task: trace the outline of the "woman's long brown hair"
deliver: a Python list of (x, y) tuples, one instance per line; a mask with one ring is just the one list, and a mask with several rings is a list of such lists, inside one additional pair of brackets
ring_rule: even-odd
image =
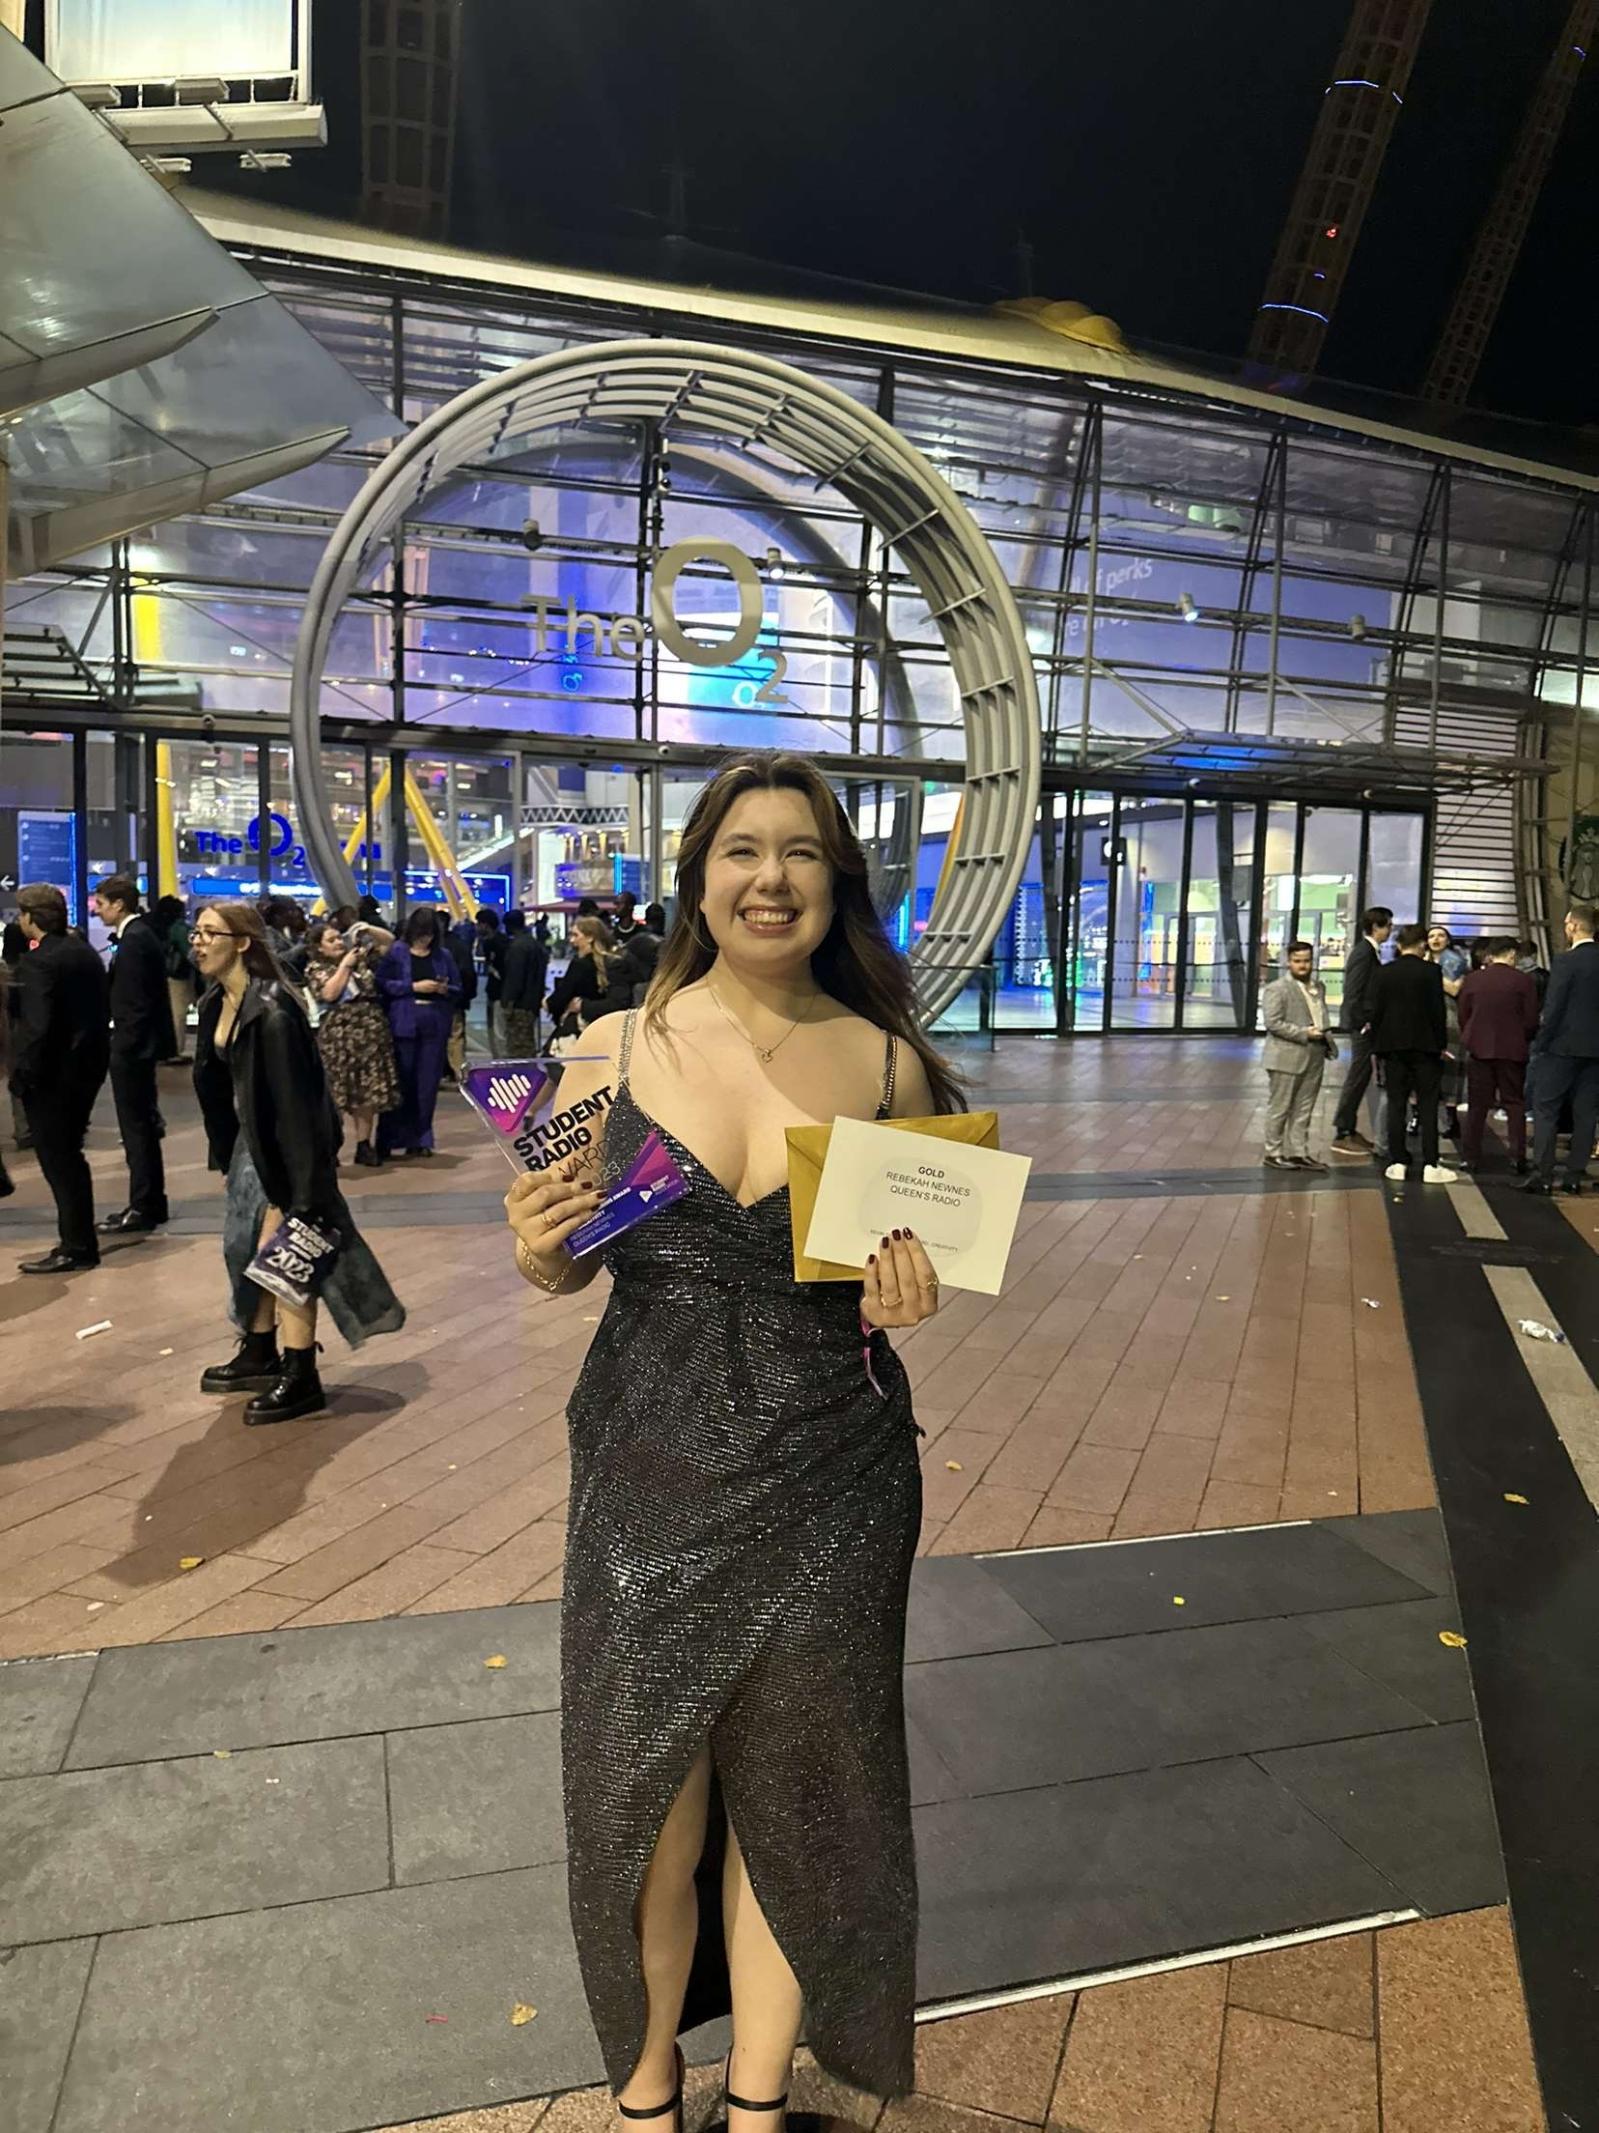
[(282, 983), (290, 997), (297, 997), (266, 936), (264, 921), (256, 908), (243, 902), (207, 903), (201, 910), (214, 912), (232, 935), (245, 941), (243, 959), (247, 973), (251, 978)]
[(840, 1004), (906, 1044), (923, 1063), (938, 1114), (965, 1110), (965, 1099), (955, 1073), (928, 1040), (917, 1021), (911, 967), (887, 938), (869, 895), (867, 859), (842, 806), (822, 773), (803, 756), (778, 753), (740, 758), (724, 766), (699, 796), (683, 830), (677, 866), (677, 914), (660, 953), (645, 1010), (646, 1027), (658, 1028), (668, 1001), (679, 989), (702, 978), (715, 962), (716, 948), (703, 931), (701, 919), (708, 855), (723, 822), (735, 802), (751, 791), (793, 790), (809, 801), (831, 871), (835, 911), (828, 933), (811, 958), (816, 984)]
[(609, 993), (610, 965), (617, 959), (616, 938), (602, 919), (584, 916), (575, 921), (572, 930), (574, 940), (580, 936), (588, 945), (601, 996)]

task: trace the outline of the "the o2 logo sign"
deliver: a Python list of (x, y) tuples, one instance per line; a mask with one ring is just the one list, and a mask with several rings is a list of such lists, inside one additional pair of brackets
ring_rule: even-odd
[[(680, 540), (663, 551), (657, 561), (651, 587), (651, 622), (658, 641), (684, 662), (717, 669), (741, 663), (756, 649), (764, 617), (762, 582), (750, 557), (728, 540)], [(709, 642), (688, 636), (674, 610), (677, 581), (685, 568), (695, 564), (719, 564), (729, 571), (739, 598), (739, 619), (730, 639)], [(787, 671), (787, 656), (777, 647), (763, 647), (757, 655), (772, 661), (772, 673), (759, 687), (752, 679), (741, 680), (733, 688), (733, 701), (742, 708), (788, 702), (778, 691)]]
[[(763, 621), (763, 588), (753, 561), (730, 541), (712, 539), (675, 542), (659, 554), (652, 575), (650, 622), (636, 615), (580, 612), (569, 598), (562, 612), (549, 597), (537, 596), (529, 602), (536, 648), (541, 658), (547, 651), (552, 630), (564, 637), (566, 660), (577, 659), (583, 637), (588, 635), (596, 651), (617, 658), (640, 658), (650, 628), (657, 641), (684, 663), (707, 668), (726, 668), (755, 657), (772, 661), (772, 673), (762, 682), (743, 677), (733, 685), (732, 698), (742, 708), (787, 703), (778, 688), (787, 671), (786, 655), (775, 647), (757, 645)], [(689, 635), (675, 612), (675, 590), (682, 571), (695, 564), (725, 567), (732, 577), (739, 599), (738, 621), (731, 638), (709, 642)], [(582, 693), (582, 670), (568, 666), (560, 685), (567, 693)]]
[[(198, 856), (239, 856), (247, 849), (251, 852), (260, 852), (263, 835), (262, 817), (257, 816), (250, 824), (244, 837), (210, 829), (197, 829), (192, 833), (195, 850)], [(274, 859), (286, 859), (291, 866), (304, 870), (306, 865), (305, 847), (296, 840), (291, 823), (286, 816), (273, 809), (266, 819), (269, 826), (269, 856)]]

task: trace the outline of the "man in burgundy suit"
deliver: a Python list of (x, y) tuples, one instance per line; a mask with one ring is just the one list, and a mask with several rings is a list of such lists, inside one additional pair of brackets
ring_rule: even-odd
[(1468, 1107), (1462, 1150), (1469, 1170), (1480, 1168), (1487, 1115), (1495, 1100), (1505, 1108), (1511, 1154), (1517, 1176), (1527, 1174), (1525, 1072), (1531, 1039), (1537, 1030), (1540, 1010), (1536, 985), (1531, 976), (1516, 968), (1517, 942), (1501, 939), (1490, 944), (1486, 961), (1464, 979), (1458, 999), (1461, 1034), (1467, 1053)]

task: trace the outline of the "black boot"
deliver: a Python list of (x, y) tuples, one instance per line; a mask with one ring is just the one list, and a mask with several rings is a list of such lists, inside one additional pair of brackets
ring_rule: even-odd
[(266, 1389), (277, 1382), (283, 1367), (278, 1348), (275, 1329), (246, 1332), (233, 1359), (229, 1363), (208, 1367), (199, 1382), (202, 1392), (225, 1395), (245, 1391), (254, 1392)]
[(370, 1140), (360, 1140), (356, 1147), (354, 1160), (357, 1165), (364, 1167), (380, 1167), (381, 1159), (374, 1149)]
[(243, 1419), (248, 1424), (262, 1424), (292, 1420), (323, 1411), (327, 1404), (317, 1368), (317, 1347), (305, 1349), (283, 1349), (281, 1374), (270, 1388), (259, 1393), (246, 1406)]

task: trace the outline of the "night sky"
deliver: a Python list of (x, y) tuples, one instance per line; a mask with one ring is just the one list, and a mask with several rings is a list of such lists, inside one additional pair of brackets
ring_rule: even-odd
[[(1037, 293), (1082, 299), (1117, 318), (1131, 342), (1239, 355), (1350, 9), (1342, 0), (816, 0), (759, 7), (748, 0), (466, 0), (453, 239), (520, 256), (806, 293), (823, 274), (983, 305), (1021, 290), (1018, 237), (1032, 244)], [(1467, 246), (1518, 121), (1564, 21), (1570, 0), (1437, 0), (1322, 366), (1327, 375), (1404, 394), (1417, 386)], [(1499, 412), (1579, 424), (1597, 419), (1599, 51), (1576, 99), (1474, 398)], [(353, 3), (317, 9), (320, 57), (336, 145), (283, 177), (234, 182), (346, 213), (358, 178)], [(687, 249), (667, 240), (668, 165), (687, 167)]]

